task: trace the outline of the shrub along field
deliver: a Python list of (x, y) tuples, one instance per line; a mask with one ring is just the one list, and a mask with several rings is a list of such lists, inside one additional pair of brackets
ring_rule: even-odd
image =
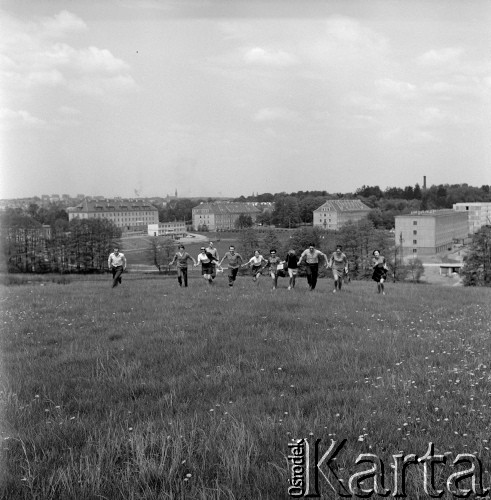
[[(317, 290), (310, 292), (302, 278), (293, 291), (286, 291), (287, 279), (280, 279), (279, 288), (273, 292), (268, 277), (253, 283), (250, 277), (239, 277), (233, 289), (222, 274), (211, 287), (194, 270), (188, 288), (178, 288), (176, 278), (148, 278), (124, 274), (123, 285), (112, 290), (108, 276), (67, 282), (50, 281), (1, 286), (1, 341), (2, 371), (0, 377), (2, 473), (0, 498), (75, 499), (280, 499), (288, 497), (288, 443), (295, 438), (321, 439), (320, 452), (326, 452), (332, 440), (348, 439), (335, 461), (340, 479), (369, 467), (354, 464), (360, 452), (377, 454), (385, 463), (385, 487), (394, 489), (393, 455), (397, 453), (424, 455), (432, 441), (437, 454), (447, 453), (447, 465), (436, 465), (435, 488), (443, 488), (447, 499), (446, 479), (456, 470), (451, 463), (459, 453), (472, 453), (489, 465), (491, 374), (491, 289), (438, 288), (425, 285), (388, 284), (386, 297), (376, 294), (374, 282), (350, 282), (341, 293), (331, 294), (332, 280), (320, 279)], [(407, 498), (425, 498), (422, 464), (407, 467)], [(319, 488), (324, 498), (337, 498), (322, 476)], [(484, 487), (490, 485), (489, 468), (482, 475)], [(470, 487), (467, 479), (458, 487)]]

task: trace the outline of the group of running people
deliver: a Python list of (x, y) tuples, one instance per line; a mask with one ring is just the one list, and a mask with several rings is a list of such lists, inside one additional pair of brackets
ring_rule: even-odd
[[(325, 261), (325, 267), (332, 270), (334, 281), (333, 293), (341, 291), (344, 279), (349, 276), (348, 261), (347, 256), (343, 253), (341, 244), (336, 246), (336, 251), (332, 253), (330, 257), (315, 248), (313, 243), (297, 258), (295, 250), (290, 249), (284, 259), (278, 257), (276, 249), (271, 249), (267, 259), (257, 249), (247, 263), (240, 254), (235, 251), (235, 247), (231, 245), (221, 260), (213, 242), (209, 242), (208, 247), (202, 246), (196, 260), (186, 251), (184, 245), (180, 244), (177, 252), (169, 265), (177, 264), (178, 276), (177, 278), (180, 286), (188, 287), (188, 261), (192, 262), (195, 267), (201, 265), (201, 272), (204, 279), (211, 285), (216, 277), (217, 272), (223, 272), (222, 264), (226, 259), (228, 263), (228, 283), (230, 287), (234, 286), (239, 269), (243, 267), (251, 267), (252, 281), (256, 282), (260, 277), (264, 269), (268, 268), (268, 273), (272, 280), (272, 290), (277, 289), (278, 277), (288, 275), (289, 279), (288, 291), (295, 287), (299, 267), (305, 260), (307, 280), (310, 290), (314, 290), (316, 287), (321, 259)], [(377, 292), (385, 295), (384, 283), (386, 279), (388, 269), (385, 258), (381, 255), (379, 250), (374, 250), (372, 262), (373, 271), (372, 279), (377, 282)]]

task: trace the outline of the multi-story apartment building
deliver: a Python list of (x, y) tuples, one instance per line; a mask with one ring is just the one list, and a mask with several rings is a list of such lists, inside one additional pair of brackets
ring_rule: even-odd
[(356, 222), (369, 214), (370, 208), (357, 199), (349, 200), (339, 199), (341, 200), (328, 200), (320, 207), (313, 211), (313, 227), (320, 227), (324, 229), (337, 230), (349, 221)]
[(214, 202), (212, 203), (202, 203), (192, 209), (193, 228), (196, 230), (203, 230), (214, 231), (235, 229), (235, 224), (240, 215), (250, 215), (254, 223), (260, 210), (251, 203), (241, 202)]
[(459, 203), (453, 204), (453, 210), (460, 212), (466, 212), (468, 215), (469, 233), (473, 234), (479, 230), (482, 227), (486, 225), (491, 225), (491, 202), (472, 202), (470, 203)]
[(446, 251), (451, 250), (454, 242), (465, 239), (468, 235), (468, 217), (467, 212), (460, 212), (449, 209), (441, 210), (417, 211), (410, 214), (397, 216), (395, 218), (395, 241), (396, 245), (402, 245), (403, 256), (407, 256), (430, 255)]
[(84, 199), (81, 203), (74, 207), (69, 207), (67, 210), (70, 221), (76, 218), (85, 219), (90, 219), (99, 218), (111, 220), (115, 225), (125, 231), (147, 231), (148, 224), (158, 224), (158, 211), (156, 207), (142, 200), (130, 199), (116, 199), (92, 200)]
[(160, 222), (156, 224), (148, 224), (148, 235), (153, 236), (165, 236), (176, 239), (183, 237), (187, 234), (186, 229), (186, 223), (183, 221), (177, 221), (173, 222)]

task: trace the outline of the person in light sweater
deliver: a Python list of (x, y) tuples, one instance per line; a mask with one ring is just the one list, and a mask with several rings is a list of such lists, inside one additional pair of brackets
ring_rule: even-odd
[(181, 287), (184, 281), (184, 287), (188, 287), (188, 265), (187, 261), (190, 260), (193, 262), (193, 265), (197, 263), (195, 260), (189, 253), (185, 252), (185, 247), (181, 243), (178, 247), (178, 252), (174, 256), (173, 260), (169, 264), (169, 266), (177, 262), (178, 278), (179, 287), (180, 285)]
[(241, 265), (240, 265), (244, 260), (240, 254), (235, 252), (235, 246), (231, 245), (228, 252), (225, 253), (218, 265), (220, 267), (225, 259), (227, 259), (229, 263), (228, 271), (228, 276), (229, 286), (232, 287), (236, 279), (237, 274)]
[(210, 285), (213, 284), (213, 279), (212, 275), (213, 271), (213, 263), (218, 260), (211, 254), (207, 252), (205, 247), (201, 247), (201, 251), (196, 260), (195, 266), (198, 266), (201, 262), (202, 268), (202, 274), (204, 279), (207, 280)]
[(122, 274), (126, 269), (127, 262), (124, 254), (119, 252), (119, 248), (115, 246), (113, 253), (110, 254), (108, 258), (108, 268), (111, 270), (113, 279), (112, 288), (117, 286), (122, 283)]
[(342, 287), (343, 281), (344, 276), (348, 274), (348, 260), (346, 255), (342, 252), (342, 248), (341, 244), (336, 246), (336, 251), (332, 253), (328, 263), (328, 267), (332, 270), (334, 281), (334, 286), (333, 293), (336, 293), (337, 290), (341, 291)]
[(257, 279), (261, 276), (261, 272), (263, 268), (267, 266), (267, 260), (260, 254), (259, 250), (255, 250), (254, 256), (246, 263), (241, 267), (251, 266), (253, 278), (253, 281), (257, 281)]

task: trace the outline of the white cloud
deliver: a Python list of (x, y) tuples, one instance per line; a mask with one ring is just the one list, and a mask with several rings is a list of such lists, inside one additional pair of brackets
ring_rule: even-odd
[(244, 55), (244, 60), (250, 64), (258, 64), (270, 66), (277, 66), (281, 67), (295, 65), (295, 58), (287, 52), (280, 50), (267, 50), (260, 47), (255, 47), (248, 50)]
[(416, 130), (410, 133), (408, 137), (410, 142), (420, 144), (418, 143), (424, 144), (428, 143), (441, 142), (434, 133), (426, 130)]
[(388, 106), (376, 97), (367, 96), (357, 92), (353, 92), (348, 95), (347, 101), (349, 105), (366, 110), (374, 112), (375, 111), (380, 111), (386, 108)]
[(43, 30), (42, 35), (49, 37), (60, 37), (73, 32), (78, 32), (87, 30), (87, 26), (85, 22), (75, 15), (65, 10), (52, 17), (44, 18), (40, 23)]
[(296, 117), (296, 113), (286, 108), (276, 107), (278, 108), (264, 108), (260, 110), (254, 115), (253, 119), (260, 122), (267, 121), (287, 120), (291, 120)]
[(378, 89), (384, 94), (390, 95), (398, 97), (402, 99), (407, 99), (415, 97), (417, 88), (415, 85), (408, 82), (394, 80), (389, 78), (385, 78), (376, 81), (375, 84)]
[(108, 50), (92, 46), (76, 48), (69, 44), (67, 39), (72, 33), (85, 30), (87, 26), (80, 18), (66, 11), (63, 11), (53, 17), (40, 20), (36, 23), (27, 23), (7, 15), (4, 34), (0, 48), (2, 65), (0, 74), (4, 93), (13, 99), (21, 90), (29, 89), (32, 99), (36, 97), (36, 88), (55, 87), (63, 87), (75, 92), (80, 91), (94, 95), (103, 95), (108, 92), (129, 91), (135, 90), (137, 86), (131, 74), (131, 67), (124, 61), (116, 57)]
[(66, 84), (66, 79), (60, 71), (56, 69), (50, 69), (52, 70), (38, 71), (34, 71), (27, 74), (24, 82), (27, 87), (38, 86), (52, 86), (52, 87)]
[(454, 64), (458, 62), (463, 52), (463, 48), (454, 48), (450, 47), (450, 48), (437, 49), (433, 49), (426, 52), (417, 58), (417, 60), (420, 64), (427, 65), (433, 65)]
[(43, 127), (47, 124), (45, 121), (32, 115), (26, 110), (13, 110), (6, 108), (0, 108), (0, 122), (2, 130), (7, 130), (15, 128), (24, 127)]
[(79, 109), (69, 106), (60, 106), (58, 110), (61, 115), (72, 116), (76, 116), (81, 114), (81, 112)]

